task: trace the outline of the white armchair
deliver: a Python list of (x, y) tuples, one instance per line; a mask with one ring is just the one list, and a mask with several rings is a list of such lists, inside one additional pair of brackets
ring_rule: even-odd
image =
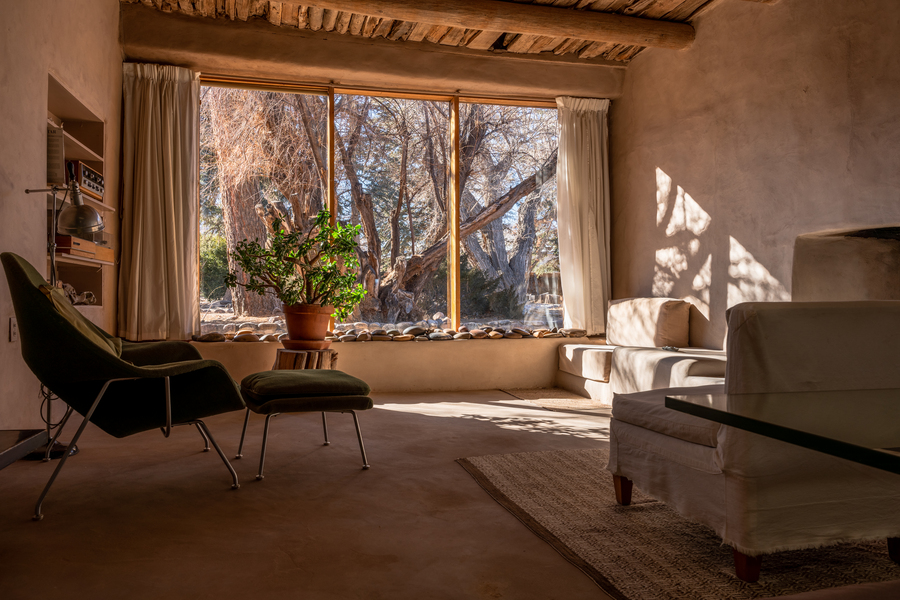
[(900, 447), (900, 302), (851, 302), (797, 303), (746, 303), (729, 310), (725, 385), (720, 385), (616, 395), (613, 401), (609, 470), (614, 476), (618, 502), (628, 505), (632, 483), (688, 518), (710, 526), (735, 550), (735, 565), (739, 578), (753, 582), (758, 576), (761, 555), (854, 540), (887, 539), (892, 559), (900, 559), (900, 476), (664, 408), (665, 395), (725, 393), (719, 400), (751, 410), (761, 419), (777, 413), (781, 422), (790, 418), (815, 432), (874, 447)]

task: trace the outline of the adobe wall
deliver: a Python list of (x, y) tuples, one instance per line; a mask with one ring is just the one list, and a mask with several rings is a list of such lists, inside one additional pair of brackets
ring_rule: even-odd
[(741, 301), (790, 300), (792, 247), (796, 235), (807, 232), (900, 222), (900, 5), (894, 0), (874, 0), (864, 3), (835, 0), (782, 0), (774, 5), (730, 0), (696, 20), (697, 38), (692, 48), (678, 52), (649, 50), (636, 57), (627, 70), (622, 97), (613, 102), (611, 112), (612, 251), (613, 297), (670, 296), (692, 299), (711, 322), (691, 334), (705, 345), (721, 347), (725, 331), (725, 308)]
[[(0, 36), (0, 116), (0, 244), (0, 251), (11, 251), (21, 255), (41, 270), (47, 269), (46, 206), (42, 196), (24, 194), (26, 188), (46, 187), (46, 139), (48, 76), (50, 72), (97, 115), (106, 120), (107, 133), (105, 155), (108, 159), (106, 189), (117, 190), (121, 91), (121, 51), (118, 38), (118, 0), (43, 0), (39, 2), (4, 2), (3, 32)], [(4, 276), (0, 291), (0, 429), (40, 427), (38, 383), (22, 360), (19, 343), (8, 342), (9, 319), (14, 313)], [(115, 309), (107, 306), (100, 321), (108, 328), (113, 324)], [(110, 268), (110, 278), (103, 284), (115, 286), (114, 274)], [(110, 227), (116, 232), (116, 220), (113, 216)]]

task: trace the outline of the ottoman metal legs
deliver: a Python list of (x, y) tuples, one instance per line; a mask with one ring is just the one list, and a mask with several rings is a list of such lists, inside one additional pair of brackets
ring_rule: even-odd
[[(271, 419), (282, 413), (275, 412), (267, 415), (265, 420), (261, 451), (259, 469), (256, 479), (261, 481), (264, 477), (263, 473), (266, 454), (268, 433)], [(349, 412), (353, 417), (362, 458), (363, 464), (363, 469), (370, 469), (360, 429), (358, 417), (355, 410), (326, 411), (344, 413)], [(240, 443), (236, 459), (242, 458), (242, 453), (249, 417), (251, 411), (249, 407), (246, 411)], [(324, 445), (330, 445), (325, 411), (322, 411), (322, 417), (324, 436)]]

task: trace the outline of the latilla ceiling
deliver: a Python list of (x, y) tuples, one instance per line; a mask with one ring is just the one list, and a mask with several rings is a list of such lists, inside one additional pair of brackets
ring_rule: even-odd
[(306, 3), (254, 0), (119, 0), (123, 3), (141, 3), (162, 11), (222, 20), (266, 19), (274, 26), (303, 30), (330, 32), (368, 38), (384, 38), (398, 43), (423, 42), (493, 53), (541, 54), (546, 53), (574, 58), (627, 62), (647, 47), (679, 49), (689, 47), (695, 34), (688, 22), (720, 0), (316, 0)]

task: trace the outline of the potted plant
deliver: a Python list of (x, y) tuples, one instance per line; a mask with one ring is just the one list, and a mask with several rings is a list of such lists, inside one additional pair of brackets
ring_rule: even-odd
[(331, 344), (324, 340), (329, 320), (333, 314), (341, 320), (349, 315), (366, 294), (361, 284), (357, 283), (355, 271), (359, 266), (355, 236), (359, 234), (360, 226), (330, 225), (330, 212), (323, 210), (316, 216), (313, 227), (305, 232), (285, 232), (281, 219), (273, 223), (273, 234), (265, 244), (255, 241), (241, 240), (230, 254), (233, 261), (246, 275), (246, 283), (239, 282), (235, 271), (230, 271), (224, 280), (228, 287), (241, 286), (260, 295), (272, 293), (282, 302), (288, 333), (288, 340), (282, 340), (285, 347), (293, 349), (325, 349)]

